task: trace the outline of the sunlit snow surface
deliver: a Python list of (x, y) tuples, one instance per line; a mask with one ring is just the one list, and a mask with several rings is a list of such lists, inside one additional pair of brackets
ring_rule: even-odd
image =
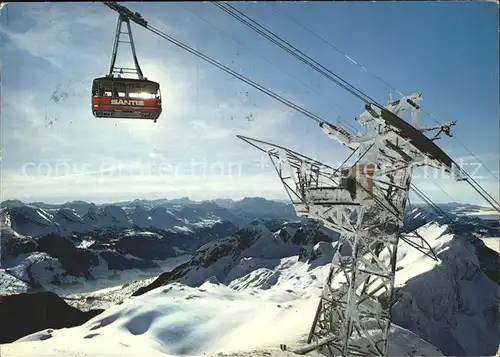
[[(302, 339), (307, 328), (310, 324), (316, 307), (317, 299), (300, 299), (281, 288), (259, 295), (249, 292), (238, 292), (226, 286), (206, 282), (198, 288), (190, 288), (177, 283), (156, 289), (140, 297), (131, 299), (122, 304), (111, 308), (85, 324), (75, 328), (52, 331), (48, 330), (25, 337), (15, 343), (3, 347), (2, 352), (7, 356), (128, 356), (134, 355), (155, 356), (193, 356), (223, 352), (233, 356), (259, 356), (251, 350), (265, 350), (284, 342)], [(439, 352), (407, 331), (395, 327), (393, 334), (395, 341), (404, 342), (403, 346), (412, 345), (419, 350), (438, 356)], [(292, 354), (274, 351), (274, 356), (284, 356)], [(401, 355), (401, 347), (398, 347), (393, 355)]]
[[(312, 322), (321, 289), (328, 271), (329, 249), (320, 243), (324, 256), (311, 264), (299, 261), (297, 256), (273, 260), (274, 265), (261, 254), (265, 249), (256, 249), (259, 255), (251, 258), (244, 257), (225, 274), (230, 281), (227, 287), (210, 278), (199, 287), (190, 287), (177, 283), (160, 287), (143, 295), (125, 300), (122, 304), (111, 307), (82, 326), (54, 331), (47, 330), (27, 336), (16, 342), (2, 347), (2, 356), (52, 356), (56, 357), (129, 356), (214, 356), (221, 351), (228, 356), (292, 356), (291, 352), (283, 352), (276, 349), (281, 343), (297, 347), (298, 341), (304, 341)], [(472, 245), (463, 240), (446, 233), (446, 227), (430, 223), (420, 230), (440, 256), (441, 262), (436, 262), (402, 243), (398, 250), (398, 268), (396, 284), (404, 292), (395, 308), (395, 320), (400, 326), (393, 324), (389, 343), (391, 356), (430, 356), (443, 355), (439, 350), (400, 325), (419, 333), (425, 340), (465, 345), (477, 351), (481, 343), (490, 344), (496, 340), (495, 328), (488, 325), (483, 313), (496, 302), (496, 285), (477, 270), (478, 260)], [(454, 327), (443, 335), (444, 325)], [(217, 265), (217, 269), (226, 269), (229, 265)], [(199, 274), (207, 273), (200, 268)], [(195, 268), (190, 274), (197, 274)], [(462, 296), (457, 296), (457, 288)]]

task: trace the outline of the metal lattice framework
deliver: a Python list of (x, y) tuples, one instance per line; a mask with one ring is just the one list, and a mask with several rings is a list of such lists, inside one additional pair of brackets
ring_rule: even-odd
[[(337, 140), (353, 151), (347, 161), (357, 152), (357, 158), (353, 165), (344, 164), (337, 169), (280, 146), (247, 137), (238, 137), (268, 154), (298, 214), (319, 220), (332, 229), (339, 232), (341, 236), (307, 342), (327, 355), (354, 355), (383, 356), (387, 354), (387, 342), (391, 319), (398, 243), (402, 239), (432, 257), (433, 251), (416, 232), (403, 234), (404, 211), (409, 194), (413, 167), (427, 165), (453, 171), (452, 162), (447, 160), (448, 156), (420, 132), (415, 133), (411, 131), (418, 122), (418, 103), (422, 97), (419, 93), (392, 102), (383, 108), (373, 105), (367, 105), (366, 110), (358, 119), (364, 130), (362, 135), (353, 134), (343, 128), (323, 122), (319, 125), (328, 136)], [(402, 122), (401, 116), (406, 110), (411, 110), (413, 126)]]
[[(450, 129), (454, 122), (417, 130), (420, 93), (392, 101), (384, 107), (362, 92), (277, 36), (268, 36), (263, 30), (258, 32), (365, 103), (365, 111), (358, 119), (364, 130), (362, 135), (353, 134), (343, 128), (325, 122), (322, 118), (266, 88), (219, 62), (148, 24), (140, 15), (115, 2), (103, 2), (107, 6), (120, 14), (110, 73), (112, 76), (122, 21), (127, 23), (132, 52), (136, 57), (128, 19), (144, 28), (251, 86), (319, 124), (324, 132), (358, 154), (358, 160), (352, 165), (343, 165), (335, 169), (285, 148), (257, 140), (239, 136), (243, 140), (268, 153), (299, 215), (315, 218), (342, 235), (339, 243), (311, 331), (308, 342), (326, 352), (345, 355), (350, 354), (387, 355), (387, 339), (390, 326), (390, 312), (392, 306), (398, 242), (401, 239), (430, 256), (435, 256), (425, 240), (415, 232), (405, 235), (402, 231), (405, 206), (408, 199), (413, 167), (426, 165), (444, 169), (455, 174), (457, 180), (465, 180), (495, 209), (500, 212), (500, 204), (433, 142), (442, 134), (451, 136)], [(399, 117), (409, 109), (412, 115), (412, 125)], [(438, 130), (433, 138), (426, 137), (423, 132)], [(137, 76), (142, 76), (136, 60)]]

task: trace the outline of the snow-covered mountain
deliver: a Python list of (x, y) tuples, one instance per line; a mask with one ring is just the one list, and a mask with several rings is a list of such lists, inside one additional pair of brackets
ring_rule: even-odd
[[(286, 224), (274, 233), (265, 226), (258, 223), (252, 226), (238, 231), (231, 236), (221, 239), (211, 241), (199, 248), (189, 262), (184, 263), (173, 270), (162, 274), (152, 284), (137, 291), (134, 295), (140, 295), (156, 287), (173, 282), (180, 282), (189, 286), (198, 286), (207, 280), (216, 281), (238, 290), (244, 288), (254, 287), (265, 288), (273, 285), (279, 275), (270, 270), (279, 265), (281, 260), (297, 256), (302, 260), (320, 250), (325, 249), (329, 252), (333, 251), (332, 243), (338, 241), (338, 234), (328, 230), (319, 228), (316, 224)], [(262, 273), (262, 269), (267, 271), (258, 279), (253, 279)], [(244, 282), (238, 279), (248, 277)]]
[[(157, 356), (212, 355), (225, 352), (227, 356), (292, 356), (291, 352), (280, 352), (273, 348), (283, 343), (292, 348), (303, 342), (310, 326), (322, 287), (327, 274), (337, 237), (310, 224), (286, 224), (278, 231), (272, 232), (266, 227), (258, 223), (230, 236), (212, 241), (200, 247), (189, 261), (160, 276), (150, 284), (137, 290), (132, 298), (123, 295), (121, 305), (115, 305), (81, 326), (62, 330), (46, 330), (23, 338), (18, 342), (3, 346), (3, 350), (13, 356), (39, 351), (57, 350), (56, 356), (71, 355), (77, 352), (84, 356), (90, 356), (97, 351), (103, 356), (109, 351), (126, 355), (142, 352)], [(390, 336), (390, 356), (439, 355), (494, 355), (498, 348), (498, 281), (483, 272), (483, 266), (494, 265), (499, 268), (498, 253), (486, 257), (479, 252), (486, 248), (474, 231), (467, 235), (455, 234), (455, 228), (435, 223), (428, 223), (419, 229), (419, 233), (426, 238), (439, 257), (439, 261), (435, 261), (402, 242), (398, 250), (397, 301), (393, 308), (393, 324)], [(119, 295), (129, 287), (106, 293), (107, 298)]]
[(127, 270), (134, 270), (138, 273), (147, 271), (149, 275), (160, 273), (165, 265), (171, 266), (173, 257), (188, 256), (200, 246), (213, 239), (227, 236), (259, 219), (263, 219), (270, 224), (279, 225), (288, 220), (299, 220), (290, 205), (257, 198), (248, 198), (238, 202), (228, 201), (231, 207), (225, 208), (212, 201), (196, 202), (185, 198), (177, 200), (140, 200), (102, 205), (78, 201), (57, 205), (38, 202), (27, 204), (17, 201), (3, 201), (0, 216), (2, 235), (1, 247), (2, 279), (0, 290), (26, 291), (27, 285), (33, 287), (74, 284), (84, 281), (115, 277)]
[[(1, 204), (5, 207), (0, 213), (2, 261), (0, 291), (20, 292), (44, 287), (54, 291), (54, 286), (96, 281), (101, 282), (105, 279), (120, 280), (125, 273), (144, 278), (158, 274), (174, 264), (185, 261), (202, 245), (215, 239), (229, 236), (239, 229), (257, 224), (263, 225), (273, 233), (279, 230), (283, 224), (291, 219), (300, 222), (290, 206), (282, 202), (267, 201), (261, 198), (248, 198), (241, 201), (223, 200), (196, 202), (185, 198), (178, 200), (137, 200), (105, 205), (97, 205), (81, 201), (70, 202), (62, 205), (39, 203), (24, 204), (18, 201), (6, 201)], [(407, 211), (407, 229), (410, 230), (432, 221), (443, 223), (454, 222), (455, 230), (488, 232), (493, 237), (498, 236), (491, 227), (491, 221), (486, 225), (481, 218), (456, 214), (482, 208), (469, 206), (465, 208), (447, 205), (445, 214), (437, 213), (428, 207), (417, 206)]]

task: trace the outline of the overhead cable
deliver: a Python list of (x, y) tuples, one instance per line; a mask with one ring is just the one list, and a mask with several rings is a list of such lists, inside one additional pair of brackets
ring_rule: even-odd
[[(362, 69), (364, 71), (370, 74), (383, 84), (404, 98), (405, 95), (395, 87), (388, 82), (355, 59), (350, 56), (339, 48), (328, 41), (323, 37), (318, 34), (294, 17), (283, 10), (279, 8), (274, 4), (270, 2), (266, 3), (275, 9), (283, 15), (301, 27), (312, 35), (339, 53), (343, 55), (346, 59)], [(478, 157), (460, 140), (454, 135), (453, 138), (479, 163), (492, 175), (495, 179), (500, 181), (500, 179), (490, 168), (480, 161)], [(423, 108), (420, 108), (421, 112), (426, 115), (439, 125), (443, 125), (437, 119), (437, 118)]]

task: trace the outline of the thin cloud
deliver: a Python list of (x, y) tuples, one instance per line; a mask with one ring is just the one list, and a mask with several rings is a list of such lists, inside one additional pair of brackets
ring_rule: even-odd
[[(4, 61), (12, 66), (24, 60), (31, 64), (14, 76), (4, 77), (2, 90), (3, 194), (7, 198), (68, 200), (77, 197), (88, 200), (105, 200), (140, 197), (189, 196), (204, 198), (219, 196), (243, 197), (249, 195), (276, 197), (284, 197), (285, 192), (273, 168), (262, 164), (262, 154), (236, 138), (237, 134), (268, 140), (322, 160), (341, 163), (348, 154), (341, 146), (326, 138), (317, 126), (279, 103), (145, 30), (133, 25), (134, 36), (142, 69), (147, 77), (162, 84), (163, 113), (158, 122), (96, 119), (91, 115), (90, 100), (91, 79), (107, 74), (117, 15), (99, 3), (32, 3), (28, 4), (10, 4), (17, 14), (22, 13), (22, 21), (15, 28), (2, 26), (0, 30), (7, 38)], [(137, 3), (130, 7), (140, 12), (156, 27), (228, 64), (235, 69), (250, 68), (248, 58), (242, 59), (223, 37), (205, 42), (199, 40), (196, 27), (186, 26), (189, 22), (184, 16), (164, 11), (165, 3)], [(275, 66), (263, 71), (264, 64), (252, 62), (252, 72), (244, 74), (271, 88), (296, 104), (307, 108), (311, 102), (291, 85), (285, 91), (272, 85), (280, 81)], [(221, 167), (226, 169), (240, 167), (242, 176), (219, 175)], [(438, 191), (425, 186), (440, 202), (449, 200)], [(491, 192), (497, 192), (499, 187), (487, 182)], [(189, 166), (194, 162), (198, 167), (190, 173)], [(452, 196), (463, 197), (459, 188)], [(457, 190), (454, 183), (446, 189)], [(124, 52), (124, 60), (131, 61)], [(203, 174), (203, 164), (208, 167)], [(329, 98), (336, 98), (330, 91)]]
[[(28, 201), (38, 200), (62, 202), (69, 198), (100, 201), (118, 200), (127, 197), (142, 197), (147, 198), (188, 196), (194, 199), (211, 199), (215, 197), (225, 197), (242, 198), (246, 196), (264, 196), (276, 198), (284, 198), (285, 192), (281, 189), (279, 181), (272, 174), (248, 175), (240, 175), (234, 171), (232, 175), (227, 171), (208, 171), (203, 174), (189, 175), (160, 175), (108, 175), (104, 172), (92, 175), (88, 180), (78, 182), (76, 177), (69, 176), (56, 178), (20, 176), (11, 179), (4, 185), (5, 192), (4, 199), (15, 198)], [(31, 187), (35, 184), (39, 187), (39, 191), (34, 193)], [(78, 190), (74, 190), (75, 181), (78, 183)], [(241, 191), (242, 186), (247, 188)]]

